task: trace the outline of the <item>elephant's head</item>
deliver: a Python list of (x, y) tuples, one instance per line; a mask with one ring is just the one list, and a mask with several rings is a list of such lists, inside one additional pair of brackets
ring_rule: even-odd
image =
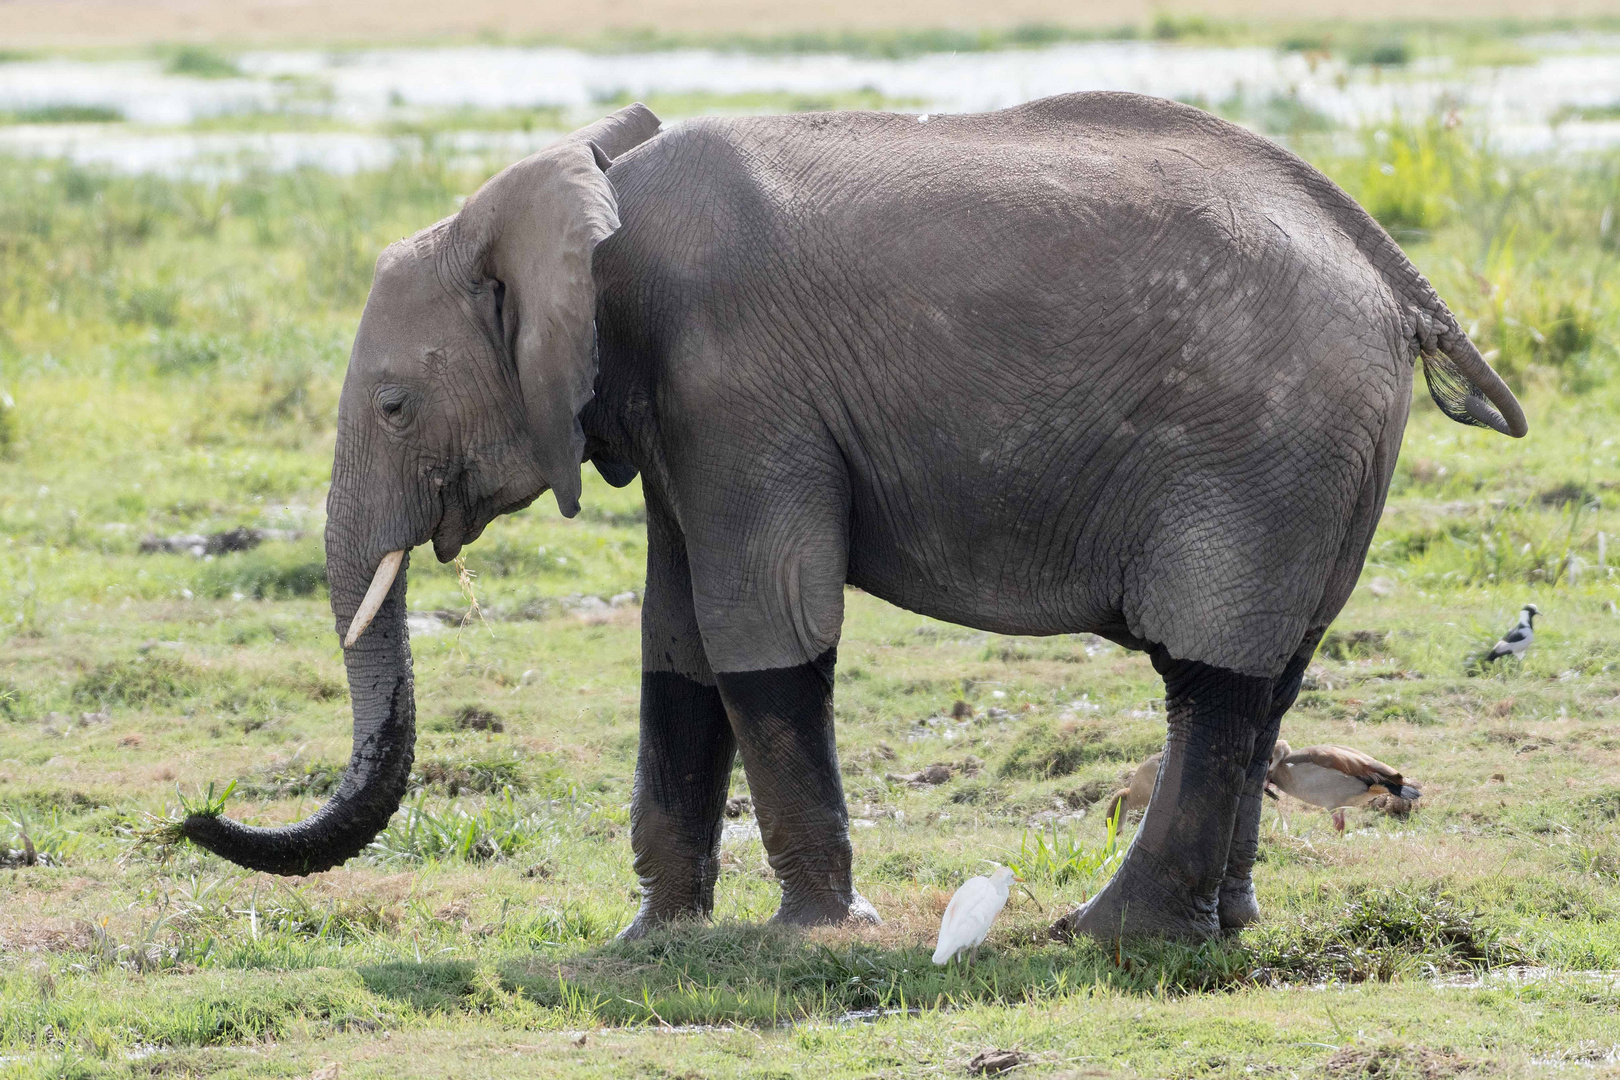
[(406, 553), (430, 539), (441, 562), (450, 560), (496, 516), (525, 507), (549, 487), (566, 517), (577, 513), (584, 438), (577, 416), (592, 394), (595, 373), (593, 249), (618, 227), (617, 204), (604, 172), (611, 159), (657, 133), (659, 121), (637, 103), (500, 172), (471, 197), (459, 213), (383, 252), (359, 327), (341, 397), (326, 533), (327, 572), (337, 629), (342, 636), (355, 721), (351, 762), (336, 793), (313, 817), (284, 828), (253, 828), (216, 816), (193, 814), (182, 826), (187, 838), (246, 867), (297, 875), (331, 868), (362, 851), (399, 808), (413, 759), (415, 713), (406, 619)]

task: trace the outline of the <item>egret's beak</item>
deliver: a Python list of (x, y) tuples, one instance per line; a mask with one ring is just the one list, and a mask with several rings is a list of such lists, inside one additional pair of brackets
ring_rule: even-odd
[(1023, 883), (1026, 879), (1020, 875), (1015, 874), (1013, 879), (1017, 882)]

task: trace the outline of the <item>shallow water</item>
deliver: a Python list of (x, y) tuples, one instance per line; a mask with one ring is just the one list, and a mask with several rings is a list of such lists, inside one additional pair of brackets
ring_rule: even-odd
[[(867, 90), (924, 112), (989, 110), (1068, 90), (1125, 90), (1206, 103), (1246, 102), (1253, 108), (1280, 97), (1345, 127), (1452, 112), (1486, 127), (1508, 152), (1578, 151), (1620, 145), (1620, 121), (1553, 123), (1562, 109), (1620, 103), (1620, 41), (1612, 36), (1535, 40), (1548, 54), (1537, 62), (1515, 66), (1460, 68), (1435, 60), (1392, 71), (1255, 47), (1210, 47), (1141, 42), (1071, 43), (1042, 49), (928, 55), (894, 60), (833, 55), (763, 56), (688, 50), (635, 54), (595, 54), (560, 48), (483, 47), (383, 49), (356, 52), (260, 51), (239, 57), (240, 78), (203, 79), (165, 74), (156, 62), (48, 60), (0, 64), (0, 111), (71, 105), (117, 108), (131, 123), (0, 127), (0, 151), (32, 156), (56, 156), (126, 171), (216, 171), (246, 160), (275, 170), (310, 165), (343, 172), (376, 167), (400, 153), (420, 152), (421, 139), (348, 132), (208, 133), (153, 130), (223, 115), (290, 111), (363, 126), (449, 108), (552, 107), (583, 116), (604, 101), (675, 94), (817, 96)], [(464, 131), (449, 137), (456, 152), (505, 158), (519, 156), (555, 137), (557, 133)]]

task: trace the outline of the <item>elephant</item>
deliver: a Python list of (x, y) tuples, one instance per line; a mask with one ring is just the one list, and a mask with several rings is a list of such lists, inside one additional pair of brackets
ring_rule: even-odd
[(769, 862), (783, 890), (776, 920), (797, 926), (879, 918), (857, 889), (834, 735), (833, 688), (846, 585), (926, 616), (1003, 634), (1093, 633), (1148, 655), (1166, 687), (1167, 738), (1149, 809), (1112, 880), (1053, 933), (1202, 939), (1259, 918), (1251, 877), (1269, 752), (1319, 639), (1353, 591), (1390, 485), (1421, 357), (1433, 401), (1453, 420), (1523, 437), (1525, 413), (1431, 286), (1376, 221), (1321, 173), (1274, 143), (1192, 107), (1128, 93), (1075, 93), (986, 114), (921, 116), (860, 112), (691, 120), (667, 127), (637, 103), (499, 172), (449, 217), (381, 253), (341, 393), (325, 538), (330, 591), (355, 713), (352, 757), (337, 792), (308, 820), (272, 829), (197, 813), (182, 825), (189, 839), (247, 867), (290, 875), (327, 869), (359, 853), (399, 807), (413, 755), (414, 710), (406, 611), (408, 552), (429, 540), (441, 562), (549, 489), (565, 517), (578, 511), (584, 462), (616, 486), (642, 478), (648, 543), (631, 844), (643, 900), (626, 936), (711, 913), (728, 779), (740, 751)]

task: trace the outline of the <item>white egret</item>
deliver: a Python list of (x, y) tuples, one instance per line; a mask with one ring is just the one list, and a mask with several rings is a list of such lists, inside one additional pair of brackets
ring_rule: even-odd
[(971, 950), (975, 956), (978, 946), (984, 941), (995, 919), (1007, 902), (1013, 882), (1021, 880), (1011, 868), (999, 866), (988, 876), (976, 876), (969, 879), (955, 892), (942, 918), (938, 943), (932, 962), (942, 966), (965, 951)]

